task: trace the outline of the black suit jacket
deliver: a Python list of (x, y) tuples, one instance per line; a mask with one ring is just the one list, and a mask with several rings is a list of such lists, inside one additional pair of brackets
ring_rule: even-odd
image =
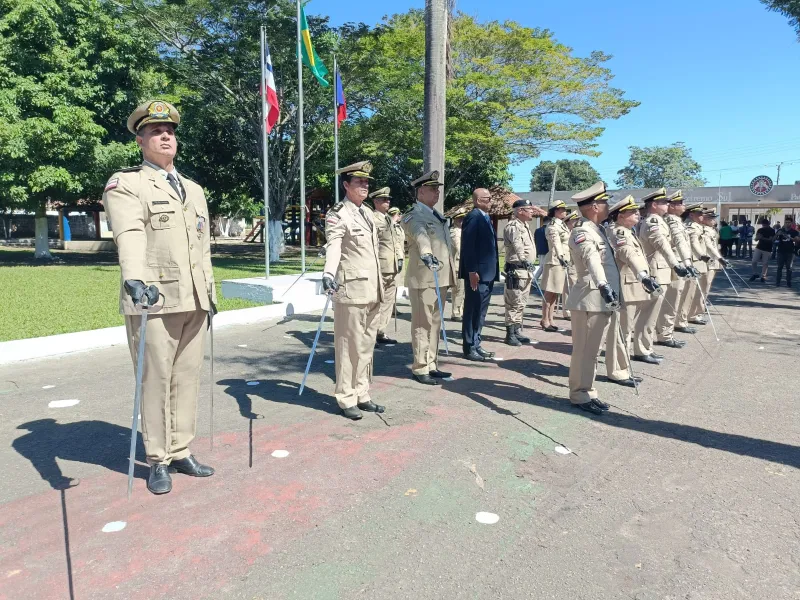
[(493, 281), (499, 281), (499, 266), (496, 235), (492, 227), (480, 211), (476, 207), (465, 217), (462, 225), (461, 242), (461, 251), (459, 269), (459, 278), (469, 281), (469, 272), (475, 272), (479, 274), (480, 281), (486, 282)]

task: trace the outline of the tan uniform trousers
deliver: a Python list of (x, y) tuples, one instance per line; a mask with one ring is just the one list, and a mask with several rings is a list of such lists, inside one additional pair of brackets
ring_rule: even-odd
[(378, 320), (378, 327), (377, 332), (381, 334), (385, 333), (389, 325), (394, 309), (396, 302), (396, 294), (397, 288), (396, 284), (397, 274), (381, 274), (384, 291), (384, 300), (380, 305), (380, 312)]
[(529, 276), (528, 278), (519, 278), (518, 286), (520, 289), (509, 290), (507, 286), (504, 291), (505, 317), (505, 324), (510, 325), (515, 324), (522, 325), (524, 316), (524, 312), (527, 305), (531, 287), (532, 280)]
[(336, 374), (335, 397), (340, 409), (348, 408), (370, 401), (369, 390), (372, 372), (372, 364), (381, 304), (378, 302), (360, 305), (344, 304), (334, 302), (334, 337)]
[[(204, 343), (208, 312), (201, 310), (160, 315), (156, 313), (148, 316), (142, 384), (141, 421), (142, 435), (148, 464), (168, 464), (173, 460), (183, 459), (190, 455), (189, 445), (195, 437), (200, 374), (204, 357)], [(125, 322), (129, 345), (135, 371), (136, 367), (141, 317), (136, 315), (125, 315)]]
[(607, 375), (608, 379), (621, 380), (627, 379), (631, 376), (629, 371), (630, 367), (627, 358), (627, 351), (625, 345), (627, 341), (621, 329), (621, 325), (623, 310), (613, 312), (611, 317), (606, 335), (606, 341), (605, 360)]
[(680, 301), (684, 288), (687, 282), (684, 278), (680, 278), (670, 283), (664, 294), (664, 302), (661, 309), (661, 313), (656, 324), (656, 333), (658, 341), (667, 341), (673, 339), (674, 335), (674, 329), (678, 313)]
[(603, 339), (604, 331), (612, 316), (611, 312), (592, 312), (571, 310), (573, 349), (570, 362), (569, 373), (570, 402), (574, 404), (582, 404), (599, 397), (594, 386), (597, 358)]
[(455, 286), (451, 287), (452, 301), (451, 318), (461, 318), (463, 315), (463, 309), (465, 293), (464, 280), (459, 277)]
[[(409, 294), (412, 313), (412, 344), (413, 358), (412, 373), (416, 375), (424, 375), (437, 368), (438, 350), (441, 328), (441, 318), (435, 288), (427, 288), (423, 289), (409, 289)], [(449, 287), (440, 287), (440, 295), (444, 298)]]
[(656, 324), (664, 299), (664, 294), (641, 303), (639, 309), (635, 318), (633, 343), (634, 355), (638, 356), (651, 355), (654, 351), (653, 346), (655, 335), (655, 330)]
[(688, 319), (692, 316), (691, 311), (693, 309), (694, 299), (697, 294), (697, 284), (695, 278), (691, 278), (686, 281), (679, 300), (680, 304), (678, 308), (678, 314), (675, 325), (677, 327), (688, 327), (689, 323)]
[(697, 284), (693, 284), (695, 288), (695, 293), (688, 315), (690, 319), (705, 314), (706, 310), (703, 304), (703, 297), (707, 299), (715, 276), (717, 272), (716, 270), (710, 270), (706, 273), (702, 273), (698, 279), (699, 284), (702, 291), (702, 298), (701, 294), (697, 293)]

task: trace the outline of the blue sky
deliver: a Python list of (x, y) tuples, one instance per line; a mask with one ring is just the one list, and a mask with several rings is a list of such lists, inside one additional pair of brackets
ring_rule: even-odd
[[(527, 26), (549, 28), (559, 41), (572, 47), (579, 57), (598, 49), (614, 57), (607, 64), (616, 76), (612, 83), (643, 104), (623, 118), (605, 123), (606, 130), (599, 141), (602, 156), (588, 159), (610, 185), (628, 159), (628, 146), (666, 145), (678, 141), (686, 142), (703, 168), (710, 185), (746, 185), (755, 175), (766, 174), (776, 180), (777, 162), (788, 161), (781, 168), (780, 183), (788, 184), (800, 179), (800, 78), (795, 80), (800, 62), (800, 44), (784, 16), (767, 11), (758, 0), (673, 0), (669, 2), (564, 0), (557, 2), (537, 0), (457, 0), (457, 9), (485, 21), (513, 19)], [(332, 26), (353, 20), (375, 25), (387, 14), (424, 7), (424, 0), (385, 0), (381, 2), (343, 3), (339, 0), (313, 0), (306, 9), (310, 13), (330, 15)], [(514, 190), (527, 191), (530, 170), (539, 160), (512, 167)], [(547, 152), (540, 159), (583, 158)]]

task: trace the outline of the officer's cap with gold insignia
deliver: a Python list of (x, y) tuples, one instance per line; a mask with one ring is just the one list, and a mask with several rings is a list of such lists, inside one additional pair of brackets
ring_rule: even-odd
[(334, 173), (344, 176), (348, 178), (357, 177), (373, 179), (370, 175), (373, 167), (370, 161), (362, 161), (340, 168)]
[(411, 184), (414, 188), (424, 186), (433, 187), (440, 187), (445, 185), (439, 181), (440, 174), (438, 170), (434, 170), (426, 173), (417, 179), (411, 182)]
[(686, 211), (684, 212), (695, 212), (700, 213), (704, 212), (704, 205), (701, 203), (695, 203), (697, 204), (692, 204), (686, 207)]
[(566, 203), (562, 200), (558, 200), (554, 198), (548, 204), (548, 212), (552, 215), (553, 212), (558, 209), (567, 207)]
[(632, 195), (627, 195), (627, 196), (609, 208), (609, 216), (613, 221), (619, 213), (638, 210), (642, 207), (637, 204)]
[(373, 192), (369, 194), (368, 198), (375, 200), (391, 200), (391, 189), (388, 187), (384, 187)]
[(180, 124), (180, 115), (177, 109), (170, 103), (163, 101), (149, 101), (138, 106), (128, 119), (127, 124), (128, 131), (136, 135), (140, 129), (146, 125), (152, 123), (171, 123), (176, 126)]
[(469, 210), (465, 207), (460, 207), (462, 208), (457, 209), (455, 213), (453, 214), (452, 219), (462, 218), (468, 214)]
[(641, 198), (641, 201), (645, 204), (649, 202), (660, 201), (667, 201), (666, 189), (662, 187), (648, 194)]
[(512, 204), (512, 209), (525, 208), (531, 207), (533, 206), (532, 202), (528, 199), (520, 199), (516, 201)]
[(682, 190), (678, 189), (667, 197), (669, 203), (674, 204), (679, 204), (683, 203), (683, 197)]
[(596, 201), (607, 201), (611, 199), (611, 197), (607, 192), (605, 182), (600, 181), (589, 188), (575, 194), (570, 198), (580, 206)]
[(397, 207), (392, 207), (386, 212), (390, 215), (398, 214), (401, 212), (399, 208)]
[(579, 215), (577, 211), (572, 211), (565, 217), (564, 221), (565, 223), (573, 220), (577, 220), (579, 217)]
[(710, 218), (716, 218), (719, 216), (714, 209), (703, 210), (703, 215)]

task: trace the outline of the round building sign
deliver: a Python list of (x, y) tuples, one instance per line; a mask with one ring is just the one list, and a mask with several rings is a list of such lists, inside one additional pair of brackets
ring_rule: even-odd
[(768, 195), (773, 187), (773, 180), (768, 176), (762, 175), (754, 178), (750, 183), (750, 189), (753, 194), (760, 197)]

